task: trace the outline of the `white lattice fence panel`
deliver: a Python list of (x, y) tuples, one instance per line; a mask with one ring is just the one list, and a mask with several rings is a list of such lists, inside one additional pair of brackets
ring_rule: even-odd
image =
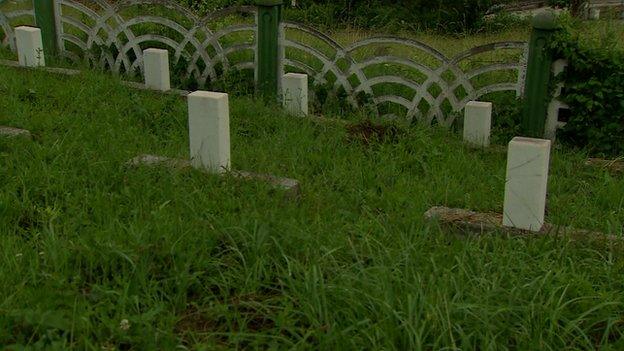
[(168, 49), (172, 55), (172, 64), (177, 67), (183, 64), (187, 77), (194, 77), (200, 85), (219, 78), (223, 73), (231, 69), (254, 69), (256, 52), (256, 7), (235, 7), (215, 12), (203, 17), (199, 17), (184, 7), (173, 1), (165, 0), (127, 0), (112, 4), (102, 0), (79, 1), (75, 0), (56, 0), (58, 40), (62, 55), (74, 61), (85, 59), (93, 64), (108, 68), (117, 73), (130, 73), (143, 71), (142, 51), (149, 47), (158, 47)]
[(434, 121), (447, 127), (452, 124), (457, 113), (462, 110), (469, 101), (478, 99), (488, 94), (503, 91), (510, 91), (519, 96), (523, 94), (528, 44), (524, 42), (503, 42), (476, 47), (453, 57), (448, 57), (432, 47), (417, 41), (393, 37), (375, 37), (362, 40), (345, 47), (326, 35), (308, 26), (286, 21), (282, 27), (282, 40), (284, 69), (306, 73), (318, 84), (329, 84), (344, 89), (353, 105), (360, 108), (357, 96), (362, 93), (372, 97), (373, 105), (381, 116), (395, 117), (402, 111), (401, 116), (410, 120), (415, 118), (429, 125)]

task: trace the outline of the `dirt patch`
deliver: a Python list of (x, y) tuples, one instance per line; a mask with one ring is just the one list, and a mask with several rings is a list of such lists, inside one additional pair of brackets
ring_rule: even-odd
[(251, 333), (259, 333), (266, 332), (275, 328), (276, 324), (274, 320), (270, 317), (277, 313), (268, 301), (278, 296), (274, 294), (264, 295), (248, 294), (244, 295), (235, 296), (225, 301), (220, 302), (220, 305), (225, 305), (230, 314), (229, 316), (223, 315), (224, 311), (210, 308), (204, 309), (194, 304), (189, 304), (186, 309), (181, 315), (174, 329), (176, 334), (182, 338), (187, 344), (191, 344), (189, 340), (193, 334), (198, 335), (210, 335), (211, 340), (219, 345), (227, 346), (229, 341), (225, 334), (234, 330), (243, 329)]
[(389, 143), (396, 142), (402, 133), (400, 129), (393, 125), (388, 125), (374, 124), (370, 119), (356, 124), (347, 125), (347, 140), (350, 142), (354, 142), (361, 143), (365, 145), (370, 145), (378, 143)]
[(600, 167), (606, 169), (611, 172), (616, 173), (624, 173), (624, 158), (620, 159), (612, 160), (608, 160), (595, 158), (591, 158), (586, 161), (586, 165), (589, 166)]
[(183, 334), (190, 331), (200, 333), (210, 332), (214, 331), (218, 329), (218, 325), (212, 320), (208, 317), (207, 313), (202, 313), (195, 305), (190, 305), (187, 309), (183, 314), (175, 326), (175, 332)]

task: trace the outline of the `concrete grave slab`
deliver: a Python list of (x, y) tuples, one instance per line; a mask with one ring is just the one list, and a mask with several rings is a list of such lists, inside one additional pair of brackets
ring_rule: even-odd
[(0, 126), (0, 137), (11, 138), (23, 138), (32, 139), (32, 135), (30, 131), (23, 129), (5, 126)]
[[(53, 67), (38, 67), (38, 69), (47, 72), (52, 73), (72, 76), (77, 75), (81, 73), (81, 71), (72, 69)], [(26, 68), (28, 67), (20, 66), (19, 62), (15, 61), (0, 59), (0, 65), (9, 67), (20, 68)]]
[(607, 235), (600, 232), (585, 230), (562, 226), (556, 226), (551, 224), (545, 223), (539, 231), (529, 231), (506, 226), (503, 225), (503, 214), (497, 213), (481, 213), (463, 209), (458, 209), (443, 207), (433, 207), (423, 214), (426, 221), (438, 221), (442, 224), (465, 233), (474, 235), (487, 234), (494, 232), (500, 232), (512, 235), (525, 236), (559, 235), (566, 236), (577, 239), (590, 239), (621, 240), (623, 239), (612, 235)]
[[(300, 184), (298, 180), (278, 177), (273, 175), (252, 173), (252, 172), (229, 170), (231, 171), (218, 173), (223, 176), (231, 176), (239, 179), (255, 181), (263, 181), (278, 189), (286, 191), (289, 198), (295, 198), (299, 197), (301, 192), (300, 188)], [(155, 167), (164, 167), (182, 169), (187, 169), (194, 168), (190, 160), (170, 158), (161, 156), (151, 155), (140, 155), (128, 161), (127, 166), (132, 167), (146, 166)], [(211, 171), (203, 168), (196, 168), (205, 173), (215, 174)]]
[(170, 89), (166, 91), (164, 91), (154, 90), (144, 84), (139, 82), (123, 81), (122, 80), (121, 84), (128, 87), (140, 90), (151, 91), (158, 93), (162, 93), (166, 94), (177, 95), (184, 97), (188, 96), (190, 93), (189, 91), (177, 89)]

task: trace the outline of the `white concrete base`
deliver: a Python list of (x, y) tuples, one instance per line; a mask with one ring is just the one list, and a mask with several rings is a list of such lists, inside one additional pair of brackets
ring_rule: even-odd
[(203, 168), (214, 173), (223, 173), (230, 169), (230, 140), (229, 117), (229, 100), (227, 94), (221, 93), (202, 91), (197, 91), (188, 95), (190, 150), (191, 164), (196, 168)]
[(308, 81), (308, 76), (304, 74), (289, 73), (284, 75), (282, 79), (283, 107), (291, 114), (297, 116), (307, 116), (309, 112)]
[(503, 226), (537, 232), (541, 230), (544, 224), (551, 142), (550, 140), (516, 137), (509, 144), (503, 218)]
[(45, 66), (45, 58), (42, 41), (41, 32), (39, 28), (24, 26), (15, 28), (15, 34), (19, 65), (26, 67), (32, 67)]
[[(559, 113), (560, 109), (569, 109), (568, 105), (559, 100), (563, 87), (563, 83), (559, 83), (556, 88), (552, 99), (547, 108), (547, 116), (545, 126), (545, 132), (544, 137), (553, 141), (555, 141), (558, 129), (565, 127), (566, 123), (559, 122)], [(552, 71), (555, 77), (562, 73), (568, 65), (568, 60), (560, 59), (553, 62)]]
[(465, 108), (464, 126), (463, 135), (464, 141), (470, 145), (480, 147), (488, 147), (490, 144), (490, 139), (492, 119), (492, 103), (486, 102), (470, 101)]
[(557, 131), (560, 129), (565, 127), (567, 123), (559, 121), (559, 113), (561, 109), (569, 109), (568, 105), (558, 100), (554, 99), (548, 104), (547, 111), (547, 116), (545, 126), (544, 137), (552, 141), (556, 141)]
[(143, 51), (144, 70), (145, 80), (145, 85), (150, 89), (162, 91), (167, 91), (171, 89), (170, 80), (169, 55), (168, 50), (150, 48)]

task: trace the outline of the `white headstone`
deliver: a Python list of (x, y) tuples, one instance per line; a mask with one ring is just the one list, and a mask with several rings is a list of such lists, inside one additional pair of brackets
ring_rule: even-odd
[(504, 226), (537, 232), (543, 227), (545, 214), (551, 143), (550, 140), (516, 137), (509, 144), (503, 219)]
[(465, 108), (464, 127), (463, 136), (466, 143), (480, 147), (488, 147), (490, 144), (490, 140), (492, 117), (492, 103), (486, 102), (470, 101)]
[(600, 17), (601, 10), (598, 8), (590, 8), (589, 11), (589, 19), (594, 20), (598, 20)]
[(144, 50), (143, 54), (145, 78), (145, 84), (147, 88), (162, 91), (167, 91), (171, 89), (170, 82), (169, 55), (167, 50), (151, 48)]
[(45, 66), (45, 59), (42, 42), (41, 31), (39, 28), (24, 26), (15, 28), (15, 34), (19, 65), (26, 67), (30, 67)]
[(282, 80), (283, 102), (284, 108), (290, 113), (297, 116), (308, 116), (308, 76), (304, 74), (289, 73), (284, 75)]
[(202, 168), (214, 173), (223, 173), (230, 168), (230, 141), (229, 118), (229, 108), (228, 95), (223, 93), (210, 92), (204, 91), (197, 91), (188, 95), (190, 150), (191, 164), (196, 168)]

